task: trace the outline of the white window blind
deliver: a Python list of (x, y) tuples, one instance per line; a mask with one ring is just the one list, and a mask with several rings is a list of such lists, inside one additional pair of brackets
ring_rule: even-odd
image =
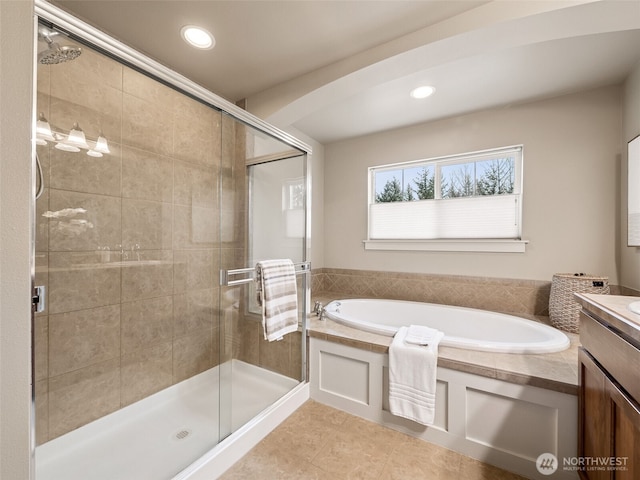
[[(392, 240), (521, 239), (521, 198), (522, 146), (517, 146), (431, 159), (369, 168), (370, 182), (368, 240)], [(416, 194), (406, 195), (417, 191), (419, 179), (431, 178), (433, 195), (416, 199)], [(498, 168), (491, 170), (492, 165), (508, 165), (511, 170), (500, 183), (500, 188), (495, 188), (496, 182), (490, 183)], [(388, 183), (398, 180), (395, 189), (382, 189), (380, 177)], [(451, 188), (455, 181), (460, 187), (454, 192)], [(395, 192), (395, 197), (389, 201), (390, 192)], [(380, 175), (376, 184), (376, 172)], [(505, 193), (504, 184), (509, 185)]]
[(375, 203), (370, 205), (369, 239), (426, 239), (517, 238), (519, 234), (518, 221), (518, 195), (498, 195), (493, 196), (460, 198), (406, 202)]

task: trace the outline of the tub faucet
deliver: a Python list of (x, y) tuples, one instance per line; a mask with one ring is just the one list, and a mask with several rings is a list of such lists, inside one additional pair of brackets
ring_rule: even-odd
[(324, 313), (324, 309), (323, 305), (320, 301), (316, 301), (314, 305), (313, 312), (318, 316), (320, 320), (323, 320)]

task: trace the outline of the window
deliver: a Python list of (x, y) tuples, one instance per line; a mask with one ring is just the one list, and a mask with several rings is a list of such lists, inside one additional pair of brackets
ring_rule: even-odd
[[(485, 250), (472, 244), (480, 245), (481, 241), (492, 244), (488, 251), (523, 251), (523, 245), (513, 248), (514, 241), (521, 240), (521, 200), (522, 146), (518, 146), (369, 168), (369, 225), (368, 240), (364, 242), (367, 248), (383, 248), (390, 243), (398, 249), (433, 249), (429, 248), (416, 248), (416, 241), (427, 243), (439, 242), (444, 245), (445, 240), (467, 245), (463, 250)], [(513, 245), (504, 250), (500, 245), (508, 241)], [(407, 240), (411, 242), (410, 246), (397, 247)]]
[(288, 179), (283, 182), (282, 189), (282, 210), (284, 214), (285, 231), (287, 238), (303, 238), (305, 234), (304, 221), (305, 221), (304, 210), (305, 193), (304, 176), (292, 179)]

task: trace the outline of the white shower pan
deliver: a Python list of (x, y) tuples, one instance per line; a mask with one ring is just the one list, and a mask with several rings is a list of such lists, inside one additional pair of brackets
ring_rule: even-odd
[[(218, 412), (220, 401), (219, 381), (220, 367), (218, 366), (48, 442), (36, 448), (36, 479), (41, 480), (155, 480), (168, 479), (190, 465), (198, 457), (212, 450), (217, 442), (219, 425)], [(231, 366), (232, 431), (236, 430), (294, 388), (299, 382), (285, 376), (233, 359)]]

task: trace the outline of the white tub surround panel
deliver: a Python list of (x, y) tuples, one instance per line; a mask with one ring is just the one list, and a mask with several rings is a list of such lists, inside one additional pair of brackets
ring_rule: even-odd
[[(577, 396), (527, 385), (521, 385), (459, 371), (439, 367), (436, 394), (436, 423), (429, 427), (392, 415), (388, 410), (388, 354), (359, 349), (311, 337), (310, 342), (310, 374), (311, 398), (315, 400), (394, 429), (533, 479), (547, 478), (536, 470), (536, 460), (542, 453), (553, 453), (562, 462), (563, 458), (575, 457), (577, 450)], [(553, 476), (559, 479), (577, 479), (577, 473), (563, 470), (562, 465)]]

